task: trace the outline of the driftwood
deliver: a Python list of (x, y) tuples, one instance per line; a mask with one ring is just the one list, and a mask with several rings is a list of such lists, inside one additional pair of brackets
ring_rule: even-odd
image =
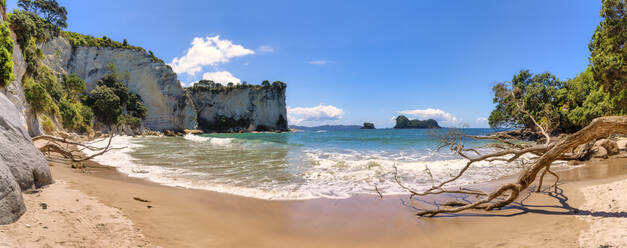
[[(519, 194), (533, 183), (540, 173), (538, 190), (541, 188), (546, 174), (550, 174), (559, 180), (559, 176), (550, 169), (552, 162), (561, 159), (576, 159), (576, 157), (568, 157), (563, 155), (578, 146), (614, 134), (627, 134), (627, 116), (610, 116), (595, 118), (589, 125), (575, 133), (566, 136), (556, 141), (552, 141), (547, 132), (539, 125), (541, 131), (545, 136), (547, 141), (543, 144), (519, 144), (497, 137), (478, 137), (465, 135), (459, 131), (452, 131), (441, 136), (442, 145), (438, 148), (448, 147), (451, 151), (468, 160), (467, 164), (454, 176), (438, 184), (433, 184), (431, 188), (423, 192), (416, 191), (402, 184), (396, 172), (395, 177), (398, 184), (410, 193), (410, 197), (440, 194), (445, 193), (454, 193), (474, 196), (476, 200), (465, 202), (448, 202), (433, 210), (425, 210), (417, 213), (417, 215), (430, 217), (442, 213), (454, 213), (470, 209), (480, 209), (489, 210), (501, 208), (515, 201)], [(515, 182), (505, 184), (490, 192), (466, 188), (448, 189), (446, 185), (462, 177), (471, 165), (480, 161), (502, 161), (509, 162), (520, 161), (525, 168)], [(483, 154), (476, 149), (464, 147), (463, 138), (489, 139), (499, 143), (501, 148), (507, 148), (490, 154)], [(525, 154), (537, 155), (530, 160), (520, 159)], [(427, 168), (427, 175), (431, 174)]]
[[(75, 164), (80, 164), (83, 162), (104, 154), (109, 151), (117, 149), (124, 149), (111, 147), (112, 140), (115, 136), (115, 131), (110, 134), (106, 147), (97, 147), (90, 144), (73, 141), (63, 138), (54, 136), (46, 135), (37, 136), (32, 139), (34, 142), (38, 140), (44, 140), (48, 142), (38, 149), (43, 153), (47, 154), (49, 158), (51, 152), (60, 154), (65, 158), (71, 160)], [(97, 152), (89, 156), (83, 156), (82, 152), (86, 150), (97, 151)]]

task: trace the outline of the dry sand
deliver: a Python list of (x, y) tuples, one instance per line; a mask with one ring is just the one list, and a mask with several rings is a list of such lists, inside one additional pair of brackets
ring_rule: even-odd
[(0, 247), (110, 247), (151, 247), (150, 244), (128, 218), (124, 217), (119, 210), (105, 205), (96, 199), (76, 190), (69, 188), (65, 182), (57, 180), (57, 182), (39, 191), (23, 195), (28, 210), (19, 221), (13, 224), (0, 227)]
[[(91, 163), (86, 170), (71, 169), (66, 163), (51, 163), (53, 175), (58, 183), (44, 190), (39, 196), (27, 196), (28, 211), (18, 223), (0, 227), (0, 243), (17, 244), (27, 247), (65, 246), (76, 247), (133, 247), (152, 244), (165, 247), (391, 247), (396, 246), (419, 247), (579, 247), (580, 231), (584, 232), (582, 242), (588, 242), (585, 237), (591, 237), (587, 216), (599, 214), (597, 206), (590, 205), (594, 211), (581, 211), (576, 208), (585, 204), (584, 195), (579, 189), (594, 185), (622, 182), (620, 192), (625, 192), (624, 183), (627, 178), (627, 159), (616, 159), (559, 173), (565, 182), (557, 193), (530, 193), (528, 198), (520, 199), (524, 204), (497, 211), (487, 212), (479, 211), (428, 219), (414, 218), (415, 209), (426, 205), (419, 200), (408, 200), (406, 196), (392, 196), (379, 199), (375, 196), (358, 196), (342, 200), (323, 199), (295, 201), (268, 201), (206, 191), (163, 186), (122, 175), (111, 168)], [(48, 210), (42, 210), (39, 204), (44, 198), (49, 205)], [(614, 214), (625, 216), (625, 211), (613, 208), (605, 211), (623, 211)], [(618, 201), (625, 201), (624, 195), (616, 195)], [(495, 184), (485, 184), (478, 187), (491, 188)], [(136, 201), (134, 197), (145, 199), (150, 202)], [(426, 202), (441, 199), (425, 198)], [(608, 202), (606, 197), (595, 201)], [(42, 221), (54, 219), (53, 223)], [(61, 213), (52, 212), (61, 208)], [(78, 203), (73, 199), (80, 196)]]
[(582, 247), (589, 247), (593, 248), (604, 247), (627, 247), (627, 179), (611, 183), (598, 185), (588, 186), (581, 189), (585, 197), (586, 201), (581, 208), (582, 210), (595, 211), (597, 215), (580, 216), (586, 221), (590, 223), (589, 229), (581, 232), (579, 238), (579, 242)]

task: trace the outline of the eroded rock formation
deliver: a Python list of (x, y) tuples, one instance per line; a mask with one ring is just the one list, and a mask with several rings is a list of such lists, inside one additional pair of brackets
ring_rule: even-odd
[(198, 114), (198, 119), (199, 129), (208, 132), (227, 132), (250, 131), (287, 131), (287, 117), (285, 99), (285, 88), (277, 87), (265, 87), (251, 86), (253, 87), (232, 88), (228, 88), (217, 90), (198, 88), (193, 87), (188, 89), (189, 94), (192, 98)]
[(20, 192), (41, 187), (53, 183), (53, 180), (46, 160), (43, 155), (33, 144), (29, 134), (23, 126), (21, 114), (15, 106), (4, 94), (0, 94), (0, 224), (8, 224), (16, 221), (26, 210)]

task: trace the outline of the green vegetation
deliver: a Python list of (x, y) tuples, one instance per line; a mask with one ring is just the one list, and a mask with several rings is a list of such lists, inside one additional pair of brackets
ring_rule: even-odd
[(75, 97), (75, 100), (78, 100), (77, 96), (78, 96), (86, 90), (86, 86), (83, 80), (82, 80), (75, 74), (73, 73), (69, 75), (63, 75), (62, 82), (62, 86), (66, 93), (66, 97), (68, 98)]
[(25, 47), (31, 38), (35, 38), (35, 42), (44, 42), (49, 40), (53, 37), (57, 36), (60, 31), (60, 28), (40, 17), (36, 14), (32, 12), (21, 10), (14, 10), (9, 16), (9, 21), (11, 24), (11, 28), (15, 33), (17, 37), (17, 43), (23, 48)]
[(121, 115), (118, 120), (118, 123), (122, 125), (127, 125), (131, 127), (136, 129), (141, 127), (141, 119), (137, 117), (129, 115)]
[(627, 5), (625, 0), (602, 0), (602, 5), (601, 15), (604, 19), (598, 27), (589, 45), (591, 53), (590, 60), (590, 65), (587, 70), (571, 80), (561, 81), (548, 72), (535, 75), (526, 70), (521, 70), (511, 81), (498, 83), (493, 88), (494, 96), (493, 101), (496, 105), (489, 118), (489, 125), (494, 128), (512, 127), (523, 128), (532, 130), (536, 128), (531, 118), (525, 113), (520, 111), (521, 107), (546, 130), (550, 132), (574, 132), (584, 127), (597, 117), (612, 115), (627, 115), (627, 69), (625, 44), (627, 44)]
[(42, 115), (42, 121), (41, 123), (43, 128), (45, 132), (50, 133), (56, 130), (56, 126), (49, 117), (44, 115), (43, 117)]
[(203, 91), (211, 91), (212, 93), (216, 93), (228, 91), (235, 89), (241, 89), (248, 88), (257, 89), (257, 90), (266, 88), (267, 89), (273, 88), (280, 89), (285, 89), (288, 85), (285, 83), (280, 81), (276, 81), (271, 84), (268, 80), (264, 80), (260, 85), (253, 85), (249, 84), (245, 81), (240, 84), (228, 83), (227, 85), (223, 85), (210, 80), (205, 80), (203, 79), (188, 88), (194, 92)]
[(406, 117), (402, 115), (401, 115), (396, 118), (396, 123), (394, 127), (396, 129), (420, 128), (440, 128), (440, 127), (436, 121), (432, 119), (424, 120), (410, 120)]
[(0, 87), (8, 86), (11, 81), (14, 80), (13, 67), (12, 50), (13, 52), (13, 41), (10, 36), (10, 31), (8, 25), (3, 22), (0, 25)]
[(122, 43), (112, 40), (106, 36), (104, 36), (101, 38), (97, 38), (90, 35), (86, 35), (68, 31), (64, 31), (60, 34), (67, 39), (73, 47), (98, 47), (100, 48), (105, 47), (120, 48), (131, 49), (140, 51), (145, 52), (144, 48), (129, 45), (126, 40)]
[(122, 113), (120, 98), (116, 95), (114, 90), (106, 86), (98, 86), (90, 92), (89, 99), (89, 105), (91, 106), (96, 119), (108, 125), (115, 124), (117, 123), (118, 118)]
[(595, 31), (589, 44), (591, 69), (595, 80), (603, 86), (604, 90), (610, 93), (610, 101), (613, 106), (612, 114), (627, 114), (627, 10), (627, 1), (623, 0), (602, 0), (602, 6), (600, 15), (603, 19)]
[(55, 26), (61, 28), (67, 28), (67, 11), (64, 6), (60, 6), (56, 0), (18, 0), (18, 7), (30, 12), (34, 13), (38, 13), (46, 22), (50, 23)]
[[(88, 97), (88, 105), (92, 108), (94, 116), (100, 121), (107, 125), (118, 124), (127, 124), (133, 127), (137, 128), (141, 126), (141, 120), (145, 118), (147, 114), (147, 110), (140, 96), (130, 92), (120, 78), (118, 74), (114, 73), (105, 76), (97, 82), (97, 87), (91, 91)], [(111, 70), (115, 72), (115, 67)]]
[(50, 95), (42, 85), (36, 82), (30, 77), (26, 76), (23, 81), (24, 83), (24, 91), (25, 97), (33, 109), (37, 113), (48, 113), (55, 114), (54, 107), (53, 108), (54, 103)]

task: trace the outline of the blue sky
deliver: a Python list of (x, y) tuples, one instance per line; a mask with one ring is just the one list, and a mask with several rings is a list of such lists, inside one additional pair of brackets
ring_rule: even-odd
[[(537, 73), (550, 71), (562, 79), (572, 78), (585, 69), (588, 63), (588, 43), (599, 21), (600, 0), (461, 1), (216, 1), (114, 0), (96, 4), (92, 1), (72, 0), (58, 0), (69, 10), (68, 30), (98, 36), (105, 35), (116, 40), (128, 39), (129, 43), (151, 50), (166, 62), (173, 64), (183, 84), (205, 78), (240, 80), (255, 83), (265, 80), (280, 80), (288, 84), (287, 95), (291, 124), (313, 125), (326, 124), (360, 124), (365, 121), (374, 122), (377, 127), (392, 127), (392, 118), (402, 111), (414, 118), (434, 117), (446, 126), (458, 126), (464, 122), (473, 127), (485, 127), (488, 123), (477, 118), (488, 117), (493, 107), (491, 89), (493, 83), (508, 80), (522, 68)], [(8, 0), (9, 9), (15, 8), (17, 0)]]

